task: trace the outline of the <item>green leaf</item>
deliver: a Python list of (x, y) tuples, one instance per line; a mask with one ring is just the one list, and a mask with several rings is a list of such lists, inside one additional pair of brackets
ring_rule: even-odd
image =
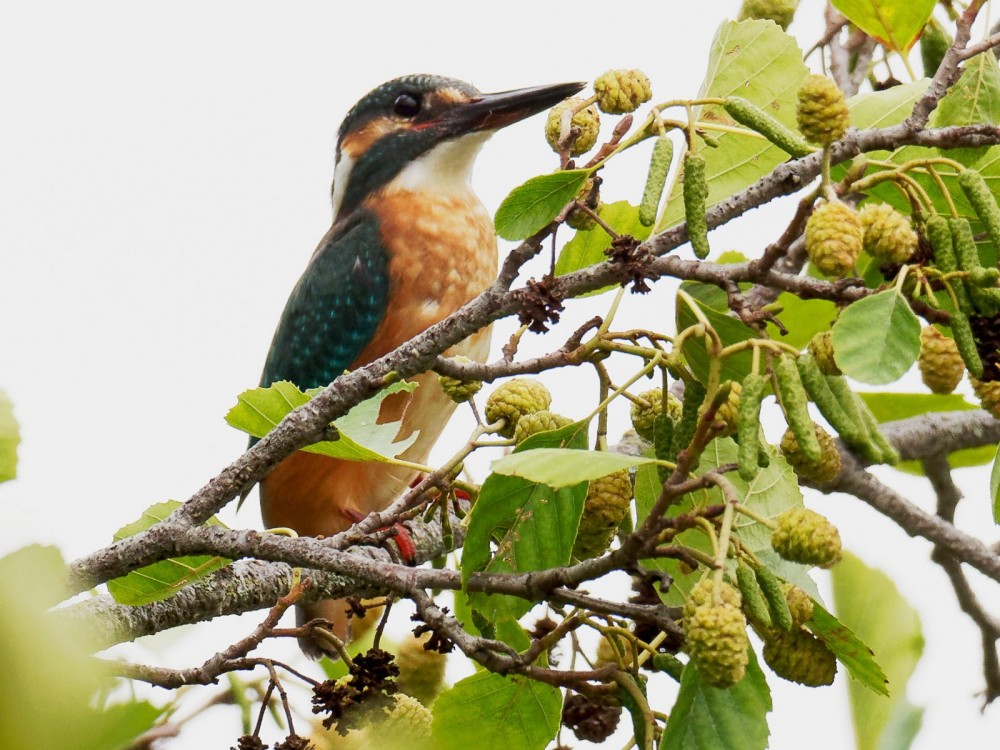
[(503, 200), (496, 213), (494, 222), (498, 235), (507, 240), (522, 240), (536, 233), (548, 225), (577, 194), (591, 173), (590, 170), (577, 169), (561, 171), (535, 177), (516, 188)]
[[(979, 405), (970, 403), (958, 394), (939, 395), (935, 394), (901, 393), (879, 393), (870, 392), (859, 394), (871, 411), (879, 423), (904, 419), (928, 413), (974, 410), (980, 409)], [(948, 457), (949, 466), (955, 468), (983, 465), (991, 461), (995, 452), (993, 446), (986, 445), (974, 448), (964, 449), (950, 453)], [(905, 461), (894, 465), (895, 469), (922, 476), (924, 472), (920, 461)]]
[(912, 311), (904, 297), (894, 288), (855, 301), (844, 310), (832, 329), (833, 342), (836, 363), (847, 376), (866, 383), (881, 384), (893, 382), (906, 373), (916, 360), (920, 349), (920, 321)]
[[(587, 481), (580, 481), (574, 486), (557, 489), (519, 477), (491, 474), (483, 484), (478, 498), (468, 518), (468, 529), (462, 557), (463, 581), (474, 572), (484, 570), (491, 572), (522, 572), (566, 565), (570, 560), (587, 491)], [(583, 450), (587, 444), (587, 423), (576, 423), (560, 429), (531, 436), (515, 449), (514, 455), (537, 448), (572, 448)], [(469, 595), (470, 605), (487, 618), (495, 621), (505, 616), (520, 617), (533, 606), (531, 602), (512, 596), (492, 595), (475, 592)], [(495, 553), (491, 548), (491, 542), (497, 543)]]
[[(730, 315), (726, 293), (714, 285), (686, 281), (681, 284), (680, 289), (692, 297), (706, 318), (718, 334), (724, 347), (758, 336), (756, 332), (738, 319)], [(710, 362), (702, 336), (687, 337), (682, 347), (685, 359), (696, 378), (703, 383), (708, 383)], [(727, 357), (723, 362), (721, 376), (723, 381), (728, 380), (742, 381), (746, 374), (750, 372), (752, 364), (752, 353), (748, 350)], [(676, 305), (676, 325), (678, 333), (698, 323), (698, 319), (687, 303), (678, 298)]]
[[(965, 126), (977, 124), (996, 124), (1000, 119), (1000, 66), (993, 54), (980, 54), (964, 63), (961, 77), (948, 91), (934, 112), (934, 127)], [(965, 163), (970, 163), (986, 154), (987, 146), (971, 149), (948, 150), (949, 155)]]
[(928, 80), (918, 80), (881, 91), (860, 93), (848, 99), (851, 125), (859, 130), (886, 127), (901, 123), (909, 116), (915, 103), (920, 99), (927, 87)]
[[(384, 462), (403, 453), (418, 437), (417, 432), (396, 442), (401, 422), (378, 423), (380, 408), (385, 398), (401, 391), (411, 392), (417, 387), (416, 383), (401, 381), (393, 384), (353, 408), (334, 423), (339, 433), (337, 441), (323, 441), (306, 447), (301, 450), (346, 460)], [(314, 389), (304, 392), (288, 381), (282, 381), (265, 388), (250, 389), (239, 395), (237, 404), (226, 414), (228, 424), (255, 437), (263, 437), (293, 410), (306, 403), (324, 389)]]
[[(795, 474), (781, 455), (775, 452), (771, 456), (769, 467), (761, 468), (755, 479), (748, 484), (735, 471), (726, 475), (745, 505), (763, 518), (772, 519), (790, 508), (802, 506), (802, 496)], [(804, 566), (779, 560), (770, 545), (771, 532), (768, 527), (742, 514), (737, 514), (733, 528), (743, 545), (759, 557), (779, 576), (815, 593), (815, 585), (811, 583)], [(679, 605), (684, 601), (693, 585), (700, 579), (702, 572), (686, 573), (677, 561), (668, 559), (645, 560), (644, 564), (669, 573), (674, 578), (673, 583), (662, 599), (669, 605)], [(731, 438), (713, 439), (702, 455), (697, 472), (703, 473), (719, 466), (737, 462), (737, 445)], [(635, 488), (638, 516), (640, 524), (660, 492), (653, 477), (643, 474), (651, 469), (655, 476), (655, 466), (639, 466)], [(720, 490), (714, 489), (705, 492), (686, 496), (670, 507), (669, 515), (680, 515), (694, 508), (723, 502)], [(712, 554), (711, 543), (700, 529), (692, 529), (675, 536), (675, 542)]]
[(438, 750), (514, 750), (543, 750), (555, 736), (560, 723), (562, 698), (557, 688), (516, 675), (506, 677), (488, 672), (482, 672), (462, 680), (439, 696), (433, 706), (433, 745)]
[(891, 49), (901, 53), (909, 51), (927, 22), (936, 4), (936, 0), (831, 0), (831, 4), (841, 12), (848, 20)]
[(993, 518), (995, 523), (1000, 524), (1000, 447), (999, 445), (994, 460), (990, 480), (990, 492), (992, 499)]
[[(740, 23), (728, 21), (721, 24), (712, 43), (706, 75), (698, 98), (739, 96), (762, 109), (783, 124), (795, 130), (797, 91), (808, 73), (795, 40), (770, 21), (748, 20)], [(750, 185), (789, 158), (787, 153), (760, 136), (713, 132), (712, 136), (718, 145), (714, 148), (703, 148), (698, 152), (705, 158), (708, 193), (706, 208), (710, 208)], [(681, 182), (675, 176), (669, 199), (656, 224), (656, 234), (679, 223), (684, 219)], [(720, 106), (694, 108), (700, 120), (740, 127)]]
[(890, 713), (885, 727), (880, 736), (877, 750), (909, 750), (921, 728), (924, 712), (924, 708), (914, 706), (904, 699), (897, 702)]
[(882, 572), (867, 566), (853, 555), (845, 554), (843, 560), (831, 570), (834, 602), (840, 619), (871, 645), (888, 678), (891, 697), (887, 698), (872, 694), (853, 680), (848, 686), (858, 750), (874, 750), (888, 747), (879, 741), (883, 733), (890, 730), (899, 734), (900, 725), (913, 724), (913, 714), (918, 711), (906, 702), (906, 686), (922, 654), (924, 645), (919, 615), (901, 595), (892, 580)]
[(788, 334), (782, 335), (774, 323), (768, 323), (768, 329), (774, 339), (801, 350), (805, 348), (816, 333), (828, 330), (836, 318), (836, 305), (828, 300), (814, 299), (802, 299), (791, 293), (783, 292), (775, 302), (783, 309), (777, 316), (786, 329)]
[(766, 717), (773, 707), (769, 688), (751, 647), (746, 676), (737, 684), (727, 689), (715, 688), (704, 684), (695, 665), (689, 661), (682, 674), (679, 694), (669, 717), (660, 745), (660, 750), (764, 750), (768, 745), (769, 730)]
[(135, 747), (134, 742), (137, 737), (149, 730), (166, 710), (145, 701), (135, 701), (106, 706), (103, 710), (94, 712), (91, 725), (87, 733), (88, 746), (105, 750), (126, 750)]
[(67, 570), (56, 548), (32, 545), (0, 558), (0, 657), (7, 679), (0, 681), (0, 748), (71, 748), (75, 750), (119, 750), (131, 746), (137, 736), (148, 729), (161, 711), (144, 703), (127, 703), (100, 710), (93, 707), (96, 695), (113, 687), (108, 669), (91, 657), (92, 644), (87, 642), (87, 628), (81, 627), (67, 628), (64, 622), (55, 621), (47, 610), (65, 598)]
[(599, 451), (576, 450), (563, 448), (540, 448), (533, 450), (516, 452), (495, 460), (492, 465), (492, 471), (497, 474), (516, 476), (556, 488), (572, 486), (582, 481), (589, 481), (621, 470), (648, 463), (653, 463), (656, 459)]
[(13, 413), (13, 405), (6, 393), (0, 388), (0, 482), (16, 478), (17, 458), (17, 447), (20, 441), (19, 428)]
[(851, 676), (867, 689), (883, 696), (888, 696), (887, 679), (879, 664), (875, 661), (872, 649), (818, 603), (814, 602), (813, 618), (807, 623), (808, 629), (821, 639), (847, 669)]
[[(564, 245), (559, 254), (555, 267), (555, 275), (560, 276), (606, 261), (605, 251), (611, 247), (612, 238), (599, 224), (590, 229), (577, 231), (573, 238)], [(639, 209), (625, 201), (620, 201), (601, 205), (597, 212), (601, 219), (619, 235), (629, 235), (641, 241), (647, 239), (651, 232), (651, 227), (643, 226), (639, 221)], [(613, 285), (580, 296), (590, 296), (597, 295), (617, 287)]]
[[(185, 586), (210, 574), (228, 565), (230, 561), (219, 556), (203, 555), (173, 558), (155, 563), (108, 582), (108, 590), (118, 603), (134, 606), (142, 605), (168, 598)], [(166, 501), (147, 508), (138, 520), (122, 527), (114, 535), (114, 541), (119, 541), (151, 527), (166, 518), (183, 504), (177, 501)], [(225, 527), (221, 521), (213, 517), (205, 524)]]

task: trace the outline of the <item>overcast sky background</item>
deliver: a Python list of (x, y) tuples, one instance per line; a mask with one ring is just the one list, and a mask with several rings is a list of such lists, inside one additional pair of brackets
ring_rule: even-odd
[[(469, 80), (485, 91), (592, 78), (611, 67), (641, 67), (652, 79), (655, 100), (695, 96), (702, 79), (711, 38), (724, 15), (735, 16), (739, 2), (501, 3), (27, 2), (5, 2), (0, 14), (0, 385), (13, 400), (23, 435), (18, 481), (0, 486), (0, 555), (29, 542), (57, 543), (69, 560), (106, 544), (115, 530), (163, 498), (185, 499), (239, 455), (246, 440), (222, 421), (239, 392), (254, 385), (283, 303), (328, 224), (335, 131), (348, 108), (377, 83), (407, 72), (432, 72)], [(960, 614), (944, 575), (926, 560), (931, 550), (850, 497), (809, 495), (806, 502), (838, 523), (848, 546), (869, 563), (889, 572), (922, 616), (928, 647), (908, 692), (912, 702), (928, 709), (916, 749), (995, 746), (1000, 717), (996, 707), (981, 717), (974, 694), (982, 687), (978, 631)], [(774, 693), (771, 748), (837, 750), (852, 745), (843, 673), (833, 688), (812, 691), (769, 677)], [(476, 170), (476, 188), (491, 212), (519, 182), (555, 166), (538, 117), (501, 132), (485, 148)], [(121, 651), (133, 659), (179, 666), (195, 665), (249, 629), (259, 616), (151, 639)], [(771, 206), (713, 234), (713, 247), (757, 255), (779, 227), (788, 206)], [(219, 708), (166, 748), (228, 747), (238, 733), (234, 711)], [(959, 523), (993, 540), (982, 470), (966, 470), (957, 475), (969, 498), (959, 510)], [(606, 172), (605, 200), (638, 199), (649, 151), (638, 149)], [(629, 299), (621, 323), (672, 328), (672, 297), (662, 285), (651, 296)], [(575, 416), (594, 394), (589, 375), (558, 373), (543, 378), (554, 388), (556, 410)], [(553, 337), (528, 341), (525, 352), (558, 346), (578, 322), (605, 311), (610, 297), (573, 302)], [(807, 47), (821, 34), (819, 0), (805, 0), (792, 30)], [(882, 475), (927, 509), (933, 506), (926, 485), (886, 469)], [(221, 516), (228, 525), (261, 527), (253, 500), (236, 516), (232, 505)], [(472, 420), (460, 412), (448, 434), (461, 441)], [(493, 336), (496, 351), (514, 326), (504, 321)], [(618, 433), (628, 424), (624, 407), (611, 420)], [(469, 464), (483, 477), (489, 456)]]

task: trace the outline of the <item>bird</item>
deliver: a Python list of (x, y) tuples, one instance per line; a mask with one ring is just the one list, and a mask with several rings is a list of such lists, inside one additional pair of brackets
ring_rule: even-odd
[[(325, 387), (343, 373), (381, 357), (462, 307), (488, 287), (497, 273), (497, 243), (491, 216), (470, 187), (473, 161), (487, 139), (498, 130), (547, 109), (582, 89), (583, 83), (562, 83), (484, 94), (467, 82), (435, 75), (419, 74), (395, 78), (373, 89), (349, 110), (338, 131), (332, 190), (333, 220), (287, 300), (273, 337), (260, 380), (262, 388), (286, 380), (303, 389)], [(301, 536), (326, 537), (343, 531), (360, 518), (386, 507), (416, 478), (413, 470), (377, 463), (352, 462), (299, 450), (282, 461), (260, 482), (262, 518), (267, 528), (289, 527)], [(430, 372), (411, 379), (419, 385), (413, 392), (390, 395), (380, 406), (379, 422), (402, 421), (397, 440), (417, 436), (400, 458), (423, 464), (455, 406)], [(343, 643), (350, 639), (350, 620), (344, 600), (325, 600), (297, 607), (298, 625), (322, 618)], [(484, 362), (490, 346), (490, 328), (484, 328), (446, 352)], [(337, 651), (326, 638), (300, 638), (301, 649), (310, 657), (335, 656)]]

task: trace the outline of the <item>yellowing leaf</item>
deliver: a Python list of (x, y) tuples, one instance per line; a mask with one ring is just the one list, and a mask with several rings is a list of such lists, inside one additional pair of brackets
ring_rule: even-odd
[(831, 0), (832, 5), (866, 33), (897, 52), (907, 52), (913, 45), (929, 18), (936, 4), (936, 0)]
[(15, 478), (17, 463), (17, 447), (20, 441), (19, 428), (13, 413), (13, 405), (4, 391), (0, 389), (0, 482), (6, 481)]

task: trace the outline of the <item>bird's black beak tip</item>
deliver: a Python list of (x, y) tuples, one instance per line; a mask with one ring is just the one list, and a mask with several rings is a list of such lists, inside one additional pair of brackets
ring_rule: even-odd
[(573, 82), (539, 86), (483, 95), (472, 100), (462, 108), (458, 125), (467, 132), (476, 131), (497, 130), (548, 109), (582, 90), (588, 84), (584, 82)]

